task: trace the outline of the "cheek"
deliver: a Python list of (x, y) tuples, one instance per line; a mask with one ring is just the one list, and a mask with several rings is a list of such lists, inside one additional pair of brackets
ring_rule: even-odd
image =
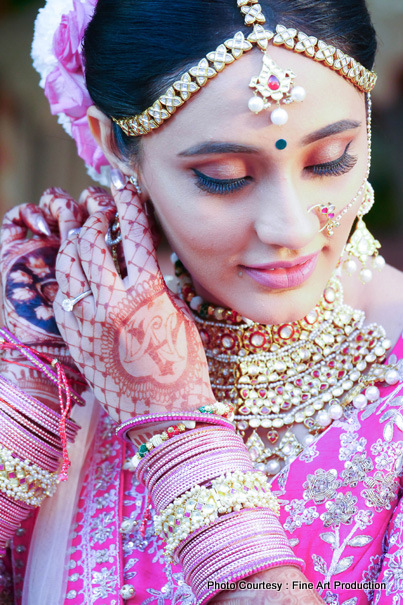
[(182, 261), (186, 263), (186, 257), (198, 255), (205, 261), (211, 258), (215, 259), (220, 256), (230, 256), (236, 254), (245, 243), (246, 237), (245, 222), (238, 217), (232, 212), (229, 204), (223, 204), (219, 201), (215, 202), (206, 198), (191, 198), (187, 196), (182, 198), (165, 195), (164, 198), (159, 198), (154, 204), (159, 221), (170, 244)]

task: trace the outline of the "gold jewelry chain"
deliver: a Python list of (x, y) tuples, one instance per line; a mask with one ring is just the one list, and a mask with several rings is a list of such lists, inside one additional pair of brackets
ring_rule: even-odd
[(334, 46), (293, 28), (288, 28), (283, 25), (277, 25), (275, 31), (267, 30), (263, 25), (266, 19), (257, 0), (237, 0), (237, 4), (244, 16), (244, 25), (253, 27), (253, 31), (246, 37), (242, 31), (236, 32), (234, 36), (218, 46), (215, 51), (209, 53), (171, 85), (148, 109), (133, 117), (111, 118), (120, 127), (127, 136), (136, 136), (145, 135), (160, 127), (176, 112), (177, 108), (181, 106), (227, 66), (255, 47), (265, 52), (270, 42), (275, 46), (280, 46), (297, 53), (302, 54), (334, 70), (357, 87), (360, 91), (368, 93), (374, 88), (377, 77), (375, 73), (367, 69), (357, 61)]
[(280, 470), (281, 462), (294, 458), (335, 420), (339, 419), (354, 408), (363, 409), (369, 401), (375, 401), (379, 396), (378, 381), (393, 384), (398, 381), (398, 373), (392, 366), (382, 365), (391, 346), (382, 327), (376, 324), (365, 325), (365, 313), (344, 303), (341, 283), (336, 276), (332, 277), (317, 306), (301, 320), (277, 326), (267, 326), (244, 319), (238, 313), (199, 301), (188, 274), (178, 260), (175, 266), (180, 285), (180, 296), (189, 304), (205, 348), (213, 391), (217, 400), (234, 406), (237, 432), (246, 439), (246, 445), (258, 469), (274, 474)]

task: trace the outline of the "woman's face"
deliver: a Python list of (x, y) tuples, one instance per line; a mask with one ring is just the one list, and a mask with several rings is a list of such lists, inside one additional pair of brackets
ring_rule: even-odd
[[(151, 200), (169, 242), (192, 276), (198, 293), (207, 301), (234, 309), (244, 316), (262, 323), (280, 323), (302, 318), (316, 305), (338, 261), (349, 233), (361, 199), (345, 214), (333, 237), (329, 237), (326, 230), (319, 232), (326, 219), (308, 209), (315, 204), (335, 204), (337, 215), (356, 195), (365, 177), (368, 162), (365, 98), (355, 87), (330, 69), (305, 57), (278, 47), (270, 47), (269, 54), (282, 69), (291, 69), (296, 75), (295, 84), (306, 88), (305, 101), (285, 106), (290, 116), (286, 125), (277, 126), (270, 123), (270, 110), (255, 115), (248, 108), (248, 101), (253, 93), (248, 82), (261, 71), (262, 57), (260, 51), (251, 51), (222, 72), (182, 107), (164, 126), (143, 139), (143, 159), (139, 172), (142, 186)], [(281, 139), (287, 143), (285, 149), (278, 149), (275, 143)]]

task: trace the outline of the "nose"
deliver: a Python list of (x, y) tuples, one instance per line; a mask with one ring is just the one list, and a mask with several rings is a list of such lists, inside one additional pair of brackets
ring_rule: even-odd
[(307, 212), (311, 205), (308, 200), (302, 200), (291, 181), (285, 179), (270, 187), (269, 191), (261, 192), (256, 201), (255, 232), (263, 244), (282, 247), (294, 250), (301, 250), (311, 243), (317, 235), (320, 228), (318, 216), (313, 212)]

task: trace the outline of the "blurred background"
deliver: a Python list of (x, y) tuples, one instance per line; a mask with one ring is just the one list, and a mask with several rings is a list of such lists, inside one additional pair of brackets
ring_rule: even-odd
[[(86, 173), (83, 162), (77, 157), (74, 143), (65, 133), (55, 117), (50, 115), (48, 104), (38, 84), (40, 78), (31, 66), (30, 51), (34, 20), (38, 9), (44, 4), (46, 0), (0, 0), (0, 215), (13, 206), (25, 202), (37, 202), (42, 191), (51, 186), (63, 187), (76, 197), (82, 190), (92, 182)], [(376, 67), (379, 79), (373, 94), (374, 119), (373, 146), (373, 161), (371, 173), (371, 181), (375, 189), (377, 203), (365, 222), (383, 244), (382, 254), (391, 263), (403, 270), (403, 35), (403, 0), (368, 0), (374, 23), (378, 33), (379, 49)]]

